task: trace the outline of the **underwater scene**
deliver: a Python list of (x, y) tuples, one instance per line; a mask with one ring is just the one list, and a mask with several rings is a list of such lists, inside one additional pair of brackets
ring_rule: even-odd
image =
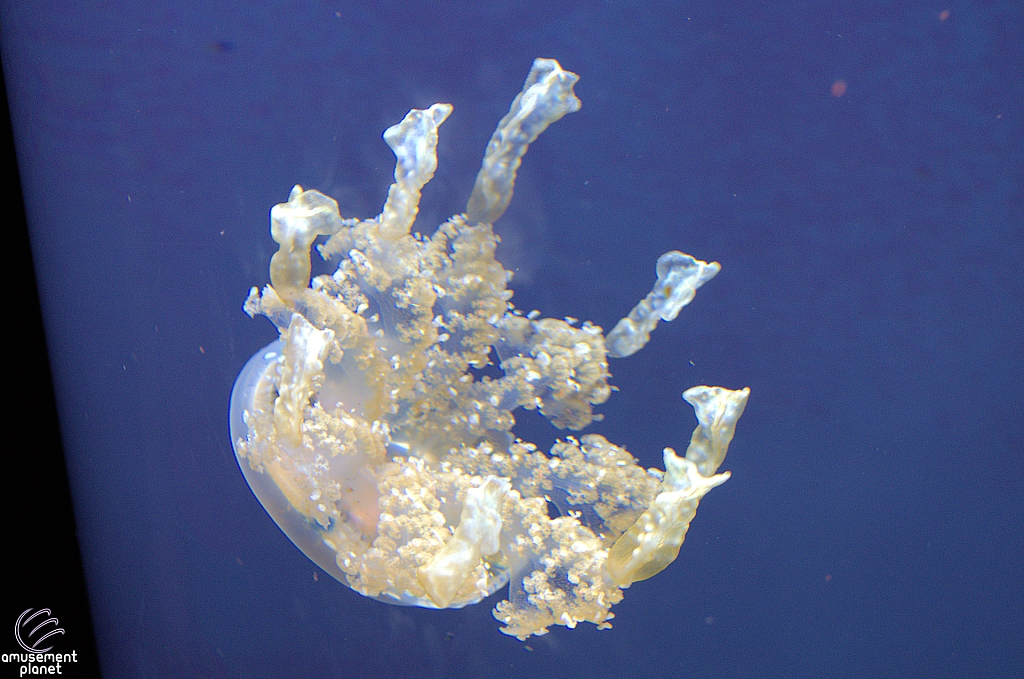
[(575, 2), (62, 3), (60, 11), (31, 0), (0, 6), (0, 41), (16, 159), (31, 254), (21, 247), (14, 319), (30, 319), (11, 384), (25, 386), (9, 426), (34, 435), (7, 474), (15, 573), (5, 609), (16, 632), (2, 649), (11, 676), (44, 673), (51, 659), (78, 676), (141, 677), (1012, 677), (1024, 672), (1024, 345), (1024, 10), (1018, 4)]

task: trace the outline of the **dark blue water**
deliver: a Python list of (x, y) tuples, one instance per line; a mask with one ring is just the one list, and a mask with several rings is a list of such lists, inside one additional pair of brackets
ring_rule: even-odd
[[(1024, 673), (1021, 512), (1024, 508), (1024, 12), (1018, 2), (938, 3), (274, 3), (4, 3), (1, 18), (5, 75), (100, 665), (109, 677), (964, 677), (1009, 677)], [(657, 467), (663, 446), (685, 447), (694, 416), (678, 394), (697, 383), (752, 387), (752, 395), (725, 464), (734, 477), (704, 501), (675, 565), (629, 590), (610, 631), (558, 628), (525, 644), (500, 634), (487, 602), (458, 612), (400, 608), (365, 599), (318, 571), (274, 525), (241, 478), (227, 432), (228, 392), (247, 357), (275, 337), (270, 324), (240, 311), (248, 287), (268, 282), (268, 210), (298, 182), (336, 197), (345, 216), (372, 217), (383, 203), (395, 163), (380, 134), (412, 108), (450, 101), (455, 111), (441, 129), (438, 174), (425, 191), (417, 229), (427, 232), (467, 201), (486, 141), (538, 55), (577, 73), (583, 109), (552, 126), (527, 153), (510, 209), (497, 224), (519, 307), (611, 325), (651, 288), (657, 255), (674, 248), (722, 263), (723, 271), (639, 355), (610, 364), (618, 389), (592, 428)], [(46, 605), (43, 585), (19, 594), (11, 609)], [(556, 431), (523, 417), (523, 435), (549, 443)]]

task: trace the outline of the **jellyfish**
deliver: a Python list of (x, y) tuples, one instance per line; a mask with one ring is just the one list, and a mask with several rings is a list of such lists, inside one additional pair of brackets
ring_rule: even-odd
[[(245, 363), (231, 393), (230, 430), (238, 465), (257, 499), (292, 542), (325, 572), (362, 595), (391, 604), (460, 609), (508, 587), (508, 595), (493, 610), (503, 632), (521, 639), (585, 621), (609, 629), (613, 607), (632, 583), (655, 575), (675, 560), (701, 497), (730, 476), (719, 471), (750, 391), (696, 385), (683, 393), (699, 421), (684, 456), (664, 448), (664, 470), (643, 468), (630, 453), (596, 433), (562, 438), (546, 453), (512, 433), (517, 409), (536, 410), (560, 430), (580, 431), (595, 420), (593, 409), (610, 397), (608, 358), (622, 359), (641, 350), (660, 321), (671, 321), (721, 267), (673, 250), (657, 259), (655, 288), (606, 335), (593, 323), (524, 314), (512, 304), (511, 275), (494, 257), (498, 239), (491, 227), (510, 203), (518, 169), (529, 145), (552, 123), (581, 106), (572, 88), (579, 78), (551, 59), (536, 59), (522, 89), (492, 135), (465, 212), (451, 217), (428, 237), (412, 231), (422, 188), (436, 172), (438, 129), (453, 109), (448, 103), (412, 111), (382, 135), (397, 157), (395, 178), (381, 213), (372, 219), (342, 218), (336, 201), (318, 191), (294, 186), (287, 201), (270, 210), (271, 235), (280, 248), (270, 261), (270, 285), (250, 291), (243, 311), (271, 320), (279, 336)], [(310, 277), (313, 245), (322, 257), (338, 266), (332, 274)], [(481, 373), (494, 356), (499, 361), (500, 377)]]

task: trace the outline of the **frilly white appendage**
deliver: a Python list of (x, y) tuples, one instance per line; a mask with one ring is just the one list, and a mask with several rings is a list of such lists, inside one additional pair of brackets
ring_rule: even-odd
[(500, 513), (501, 503), (511, 486), (508, 480), (489, 475), (479, 487), (467, 489), (458, 527), (449, 542), (425, 565), (418, 569), (418, 577), (433, 602), (440, 608), (447, 607), (484, 556), (491, 556), (499, 551), (502, 523)]
[(305, 191), (300, 185), (294, 185), (288, 202), (274, 206), (271, 210), (271, 235), (281, 248), (272, 258), (270, 271), (271, 281), (278, 295), (287, 302), (294, 302), (309, 285), (311, 268), (310, 248), (314, 240), (321, 235), (331, 235), (338, 232), (342, 225), (337, 204), (335, 200), (315, 190)]
[(696, 290), (722, 270), (717, 262), (708, 263), (678, 251), (671, 251), (659, 256), (656, 269), (658, 279), (652, 291), (632, 309), (628, 316), (622, 318), (606, 336), (608, 355), (615, 358), (622, 358), (634, 354), (646, 345), (660, 320), (673, 321), (681, 309), (693, 300)]
[(395, 183), (391, 185), (380, 219), (380, 236), (390, 241), (409, 233), (418, 212), (418, 206), (423, 186), (431, 180), (437, 167), (438, 128), (452, 112), (452, 105), (438, 103), (425, 110), (412, 109), (400, 123), (388, 129), (382, 137), (396, 155)]
[(675, 560), (701, 498), (711, 489), (725, 482), (730, 476), (729, 472), (714, 474), (724, 458), (738, 419), (742, 413), (749, 395), (749, 389), (733, 391), (719, 387), (698, 386), (685, 391), (684, 398), (695, 408), (699, 423), (693, 434), (685, 457), (679, 458), (671, 448), (664, 449), (665, 475), (656, 497), (646, 511), (615, 543), (609, 552), (608, 572), (619, 587), (627, 587), (635, 581), (646, 579), (658, 573)]
[(580, 76), (563, 70), (556, 60), (538, 58), (534, 62), (521, 93), (514, 99), (508, 113), (499, 123), (488, 144), (483, 162), (466, 209), (467, 219), (479, 223), (494, 223), (504, 212), (512, 197), (515, 178), (522, 159), (529, 146), (548, 126), (568, 113), (578, 111), (582, 105), (572, 89)]

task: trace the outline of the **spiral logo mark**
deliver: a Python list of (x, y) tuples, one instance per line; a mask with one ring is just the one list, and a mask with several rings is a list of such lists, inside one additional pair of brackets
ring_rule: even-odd
[[(17, 620), (15, 627), (15, 637), (20, 646), (25, 650), (31, 653), (44, 653), (51, 650), (53, 646), (42, 649), (37, 647), (51, 636), (58, 634), (64, 635), (64, 629), (58, 627), (59, 621), (54, 617), (47, 617), (35, 623), (30, 631), (24, 631), (40, 616), (51, 616), (51, 609), (40, 609), (33, 613), (31, 608), (23, 612)], [(36, 636), (38, 632), (43, 632), (40, 636)], [(53, 629), (45, 629), (51, 626)]]

